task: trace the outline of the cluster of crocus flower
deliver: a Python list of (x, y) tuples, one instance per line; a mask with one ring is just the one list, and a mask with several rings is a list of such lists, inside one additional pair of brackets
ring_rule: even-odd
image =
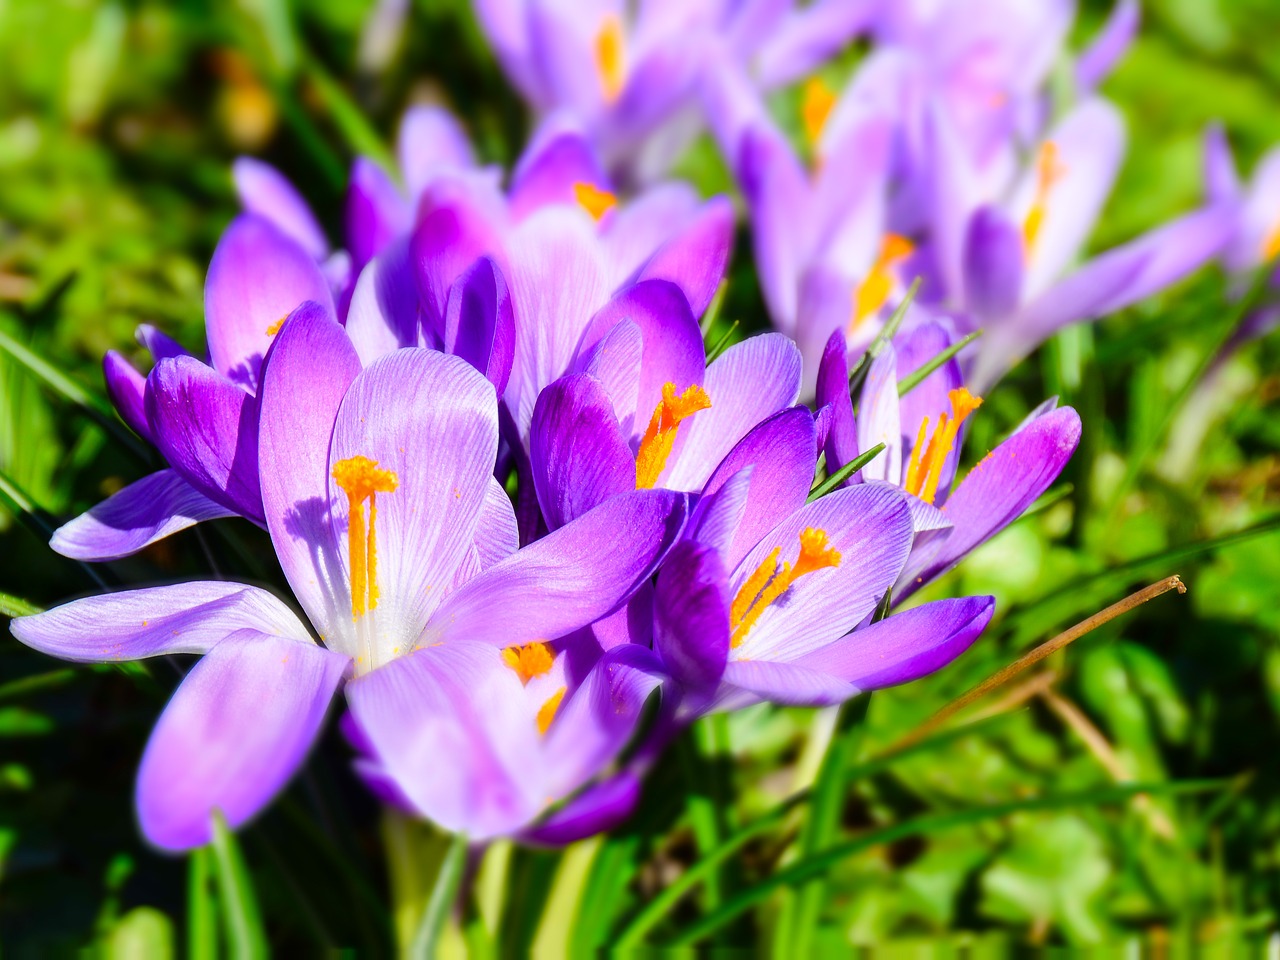
[[(137, 806), (143, 832), (157, 846), (180, 851), (209, 841), (215, 812), (236, 828), (267, 804), (304, 760), (340, 687), (347, 706), (341, 721), (359, 776), (379, 798), (477, 840), (506, 835), (559, 843), (607, 828), (635, 808), (643, 770), (672, 736), (704, 713), (761, 702), (823, 706), (933, 672), (966, 650), (994, 614), (990, 596), (941, 599), (895, 612), (897, 605), (1021, 515), (1062, 472), (1081, 435), (1077, 414), (1049, 400), (957, 483), (966, 424), (982, 407), (970, 361), (950, 355), (987, 293), (1007, 307), (1035, 298), (999, 260), (950, 293), (967, 307), (915, 309), (892, 342), (880, 340), (854, 395), (849, 360), (898, 293), (903, 262), (924, 263), (922, 246), (848, 211), (873, 208), (886, 221), (894, 128), (858, 109), (811, 179), (745, 96), (803, 74), (856, 29), (891, 30), (873, 4), (816, 3), (793, 15), (750, 5), (731, 15), (694, 9), (632, 24), (603, 5), (588, 27), (553, 4), (483, 4), (485, 22), (513, 28), (496, 44), (504, 62), (545, 114), (511, 175), (478, 166), (458, 123), (439, 108), (415, 108), (401, 126), (397, 174), (360, 159), (351, 173), (343, 250), (334, 252), (305, 200), (276, 169), (241, 159), (233, 172), (243, 209), (218, 242), (206, 279), (207, 363), (150, 327), (138, 332), (156, 363), (145, 377), (115, 352), (104, 360), (108, 392), (122, 416), (169, 464), (59, 528), (51, 546), (82, 561), (121, 558), (200, 521), (237, 516), (266, 529), (298, 610), (261, 587), (226, 581), (186, 583), (91, 596), (12, 623), (26, 645), (78, 662), (200, 653), (155, 727), (139, 768)], [(684, 29), (717, 56), (716, 94), (737, 99), (717, 130), (738, 145), (766, 297), (782, 331), (747, 337), (708, 363), (699, 322), (724, 277), (733, 233), (733, 206), (676, 182), (653, 182), (620, 202), (619, 186), (639, 181), (599, 144), (658, 76), (672, 83), (644, 118), (654, 125), (713, 80), (700, 66), (696, 85), (667, 61), (688, 52), (660, 41)], [(845, 252), (866, 264), (866, 276), (843, 294), (853, 320), (824, 326), (808, 315), (826, 281), (816, 261)], [(1008, 208), (1047, 250), (1056, 222), (1036, 197)], [(591, 56), (601, 84), (584, 107), (572, 56)], [(955, 200), (977, 222), (1005, 215), (966, 192)], [(928, 144), (946, 136), (932, 107), (915, 113)], [(858, 459), (862, 468), (836, 483), (813, 484)], [(835, 160), (873, 162), (884, 170), (837, 169)], [(1075, 164), (1069, 136), (1055, 150)]]

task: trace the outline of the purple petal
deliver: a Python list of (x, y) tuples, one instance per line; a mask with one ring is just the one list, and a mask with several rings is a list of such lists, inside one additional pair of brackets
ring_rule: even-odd
[(235, 516), (234, 512), (199, 493), (175, 471), (167, 469), (159, 471), (129, 485), (56, 530), (50, 540), (50, 547), (61, 555), (83, 561), (108, 561), (130, 555), (157, 541), (202, 521)]
[(1204, 154), (1204, 174), (1206, 195), (1210, 203), (1234, 202), (1240, 199), (1242, 190), (1230, 144), (1221, 125), (1216, 123), (1208, 126), (1205, 131), (1203, 148)]
[(487, 256), (479, 260), (460, 276), (451, 289), (447, 303), (444, 330), (444, 351), (461, 357), (489, 379), (500, 397), (504, 391), (510, 375), (515, 335), (513, 307), (505, 279), (496, 263)]
[(724, 682), (731, 687), (746, 691), (757, 698), (788, 706), (827, 706), (842, 703), (861, 692), (857, 687), (830, 674), (791, 663), (755, 660), (730, 661), (724, 673)]
[(349, 623), (349, 607), (343, 608), (341, 600), (347, 597), (345, 574), (338, 561), (339, 544), (334, 540), (329, 521), (329, 446), (339, 405), (362, 365), (342, 327), (322, 309), (304, 308), (289, 318), (280, 330), (264, 365), (260, 418), (259, 459), (264, 513), (277, 557), (294, 593), (313, 624), (326, 638), (336, 635), (339, 623)]
[(909, 552), (913, 535), (910, 512), (903, 494), (892, 486), (876, 483), (840, 489), (804, 506), (763, 538), (736, 567), (730, 579), (734, 596), (774, 549), (781, 547), (781, 561), (794, 563), (798, 554), (800, 532), (811, 527), (826, 531), (830, 547), (842, 555), (838, 566), (819, 569), (800, 578), (775, 602), (766, 608), (731, 656), (735, 659), (768, 660), (792, 660), (846, 633), (868, 615), (898, 577)]
[(556, 204), (577, 204), (575, 186), (581, 182), (603, 190), (610, 190), (610, 185), (595, 153), (586, 137), (577, 130), (559, 129), (552, 135), (537, 136), (513, 171), (510, 192), (511, 217), (520, 221), (544, 206)]
[[(964, 379), (958, 362), (953, 358), (936, 369), (899, 400), (901, 430), (904, 435), (900, 441), (901, 457), (908, 462), (919, 436), (920, 426), (927, 416), (932, 429), (937, 426), (942, 413), (952, 413), (950, 392), (963, 386)], [(898, 339), (896, 347), (900, 376), (910, 375), (953, 345), (957, 338), (949, 325), (933, 319), (919, 324)], [(961, 438), (944, 461), (939, 477), (937, 501), (940, 506), (945, 501), (959, 463), (962, 444)]]
[(964, 249), (963, 269), (965, 306), (979, 324), (997, 323), (1017, 310), (1021, 294), (1024, 258), (1024, 247), (1021, 232), (994, 207), (985, 206), (976, 211), (969, 223)]
[(525, 843), (546, 846), (563, 846), (611, 830), (629, 818), (640, 800), (641, 782), (632, 772), (624, 771), (600, 783), (590, 785), (560, 808), (520, 834), (520, 840)]
[(1038, 418), (1008, 438), (971, 470), (953, 491), (943, 511), (953, 524), (952, 532), (942, 541), (938, 552), (902, 589), (902, 597), (948, 570), (967, 554), (1010, 524), (1056, 480), (1078, 445), (1081, 428), (1079, 416), (1071, 407), (1062, 407)]
[(105, 385), (108, 397), (123, 421), (141, 437), (154, 443), (152, 432), (146, 416), (144, 398), (146, 379), (118, 351), (110, 350), (104, 355), (103, 364)]
[[(687, 506), (685, 496), (662, 490), (646, 490), (616, 496), (461, 586), (442, 602), (418, 645), (423, 646), (454, 639), (464, 639), (501, 646), (563, 636), (612, 612), (646, 581), (683, 529)], [(626, 530), (627, 536), (620, 540), (617, 532)]]
[(613, 496), (635, 489), (635, 461), (619, 428), (612, 405), (600, 382), (584, 373), (559, 379), (541, 393), (534, 411), (530, 437), (531, 463), (540, 506), (549, 530), (556, 530)]
[(601, 240), (605, 248), (611, 287), (617, 288), (634, 279), (639, 270), (663, 244), (687, 228), (698, 215), (702, 202), (696, 190), (685, 182), (664, 182), (645, 189), (635, 197), (616, 207), (601, 224)]
[(737, 443), (758, 423), (795, 404), (799, 396), (801, 373), (801, 357), (793, 342), (782, 334), (768, 333), (753, 337), (731, 347), (708, 367), (703, 383), (713, 406), (696, 414), (681, 426), (673, 456), (674, 463), (668, 466), (664, 482), (675, 489), (700, 490), (714, 469)]
[(750, 483), (744, 507), (731, 543), (724, 556), (727, 569), (733, 569), (746, 553), (766, 534), (805, 504), (811, 486), (816, 464), (816, 438), (813, 417), (805, 407), (799, 406), (780, 412), (757, 426), (721, 461), (707, 482), (704, 493), (712, 494), (747, 466), (752, 468)]
[(272, 341), (268, 331), (305, 301), (314, 301), (333, 314), (333, 298), (328, 281), (307, 251), (269, 222), (249, 213), (233, 220), (216, 247), (205, 283), (205, 311), (209, 351), (212, 366), (231, 380), (256, 392), (261, 362)]
[(397, 349), (423, 345), (418, 303), (418, 293), (407, 239), (402, 238), (389, 246), (365, 266), (355, 284), (345, 322), (345, 328), (363, 364), (367, 366), (380, 357)]
[(513, 670), (503, 665), (498, 650), (475, 643), (455, 642), (399, 657), (348, 684), (346, 694), (352, 712), (381, 767), (418, 812), (447, 830), (464, 832), (474, 841), (510, 832), (532, 820), (546, 799), (539, 787), (539, 744), (534, 707)]
[(186, 675), (151, 734), (139, 768), (136, 799), (139, 822), (148, 841), (165, 850), (185, 850), (211, 842), (213, 812), (220, 812), (232, 829), (238, 828), (267, 805), (301, 765), (319, 733), (330, 702), (350, 663), (349, 658), (310, 644), (277, 637), (252, 629), (243, 629), (218, 645)]
[(662, 660), (666, 670), (687, 693), (697, 699), (708, 697), (720, 682), (728, 658), (730, 637), (726, 571), (717, 550), (685, 539), (674, 548), (659, 572), (654, 603), (654, 648)]
[(729, 561), (735, 538), (745, 512), (754, 467), (747, 466), (730, 476), (715, 491), (705, 494), (699, 499), (686, 535), (688, 539), (716, 550), (728, 569), (732, 567)]
[[(410, 649), (471, 548), (497, 455), (498, 423), (496, 399), (492, 385), (462, 359), (424, 349), (401, 350), (380, 359), (356, 377), (339, 406), (329, 453), (330, 492), (328, 497), (332, 537), (341, 544), (347, 541), (348, 499), (331, 476), (336, 463), (358, 456), (366, 457), (397, 476), (397, 488), (376, 498), (377, 587), (379, 592), (375, 662), (386, 658), (387, 651)], [(350, 559), (345, 550), (338, 551), (345, 583), (350, 571)]]
[(1076, 89), (1082, 93), (1089, 93), (1102, 82), (1127, 50), (1139, 28), (1141, 14), (1139, 0), (1117, 0), (1103, 28), (1079, 57), (1076, 64)]
[(88, 597), (73, 601), (36, 615), (16, 618), (11, 623), (12, 634), (24, 644), (51, 656), (82, 662), (112, 662), (179, 653), (206, 653), (241, 628), (263, 629), (296, 642), (311, 643), (305, 627), (285, 604), (265, 590), (232, 582), (189, 582)]
[(843, 330), (835, 330), (825, 346), (819, 369), (816, 386), (816, 404), (829, 410), (830, 422), (824, 445), (828, 473), (833, 473), (857, 457), (859, 452), (857, 428), (850, 391), (846, 341)]
[(502, 485), (491, 476), (486, 487), (485, 495), (475, 533), (474, 541), (481, 569), (486, 569), (513, 554), (519, 546), (518, 530), (511, 500)]
[(758, 54), (757, 69), (760, 84), (766, 90), (789, 83), (810, 73), (845, 47), (852, 38), (870, 25), (878, 6), (877, 0), (820, 0), (787, 16), (782, 26), (771, 35)]
[(677, 285), (684, 293), (694, 317), (702, 317), (723, 279), (732, 250), (735, 213), (727, 198), (717, 197), (707, 202), (688, 225), (678, 234), (659, 247), (639, 270), (635, 279), (642, 281), (653, 279), (667, 280)]
[(802, 657), (796, 664), (843, 680), (867, 691), (909, 682), (934, 672), (950, 663), (970, 646), (986, 626), (994, 612), (994, 597), (975, 596), (942, 600), (916, 607), (860, 629)]
[(867, 481), (882, 480), (898, 485), (903, 481), (902, 462), (903, 450), (901, 408), (898, 392), (897, 357), (895, 349), (890, 343), (872, 363), (860, 397), (860, 416), (857, 423), (859, 448), (868, 450), (880, 442), (885, 444), (886, 450), (875, 457), (859, 471), (861, 479)]
[(645, 341), (640, 326), (628, 318), (620, 321), (597, 342), (588, 349), (581, 351), (573, 366), (575, 371), (588, 374), (600, 381), (612, 402), (615, 415), (620, 411), (628, 411), (624, 421), (620, 418), (619, 423), (626, 438), (636, 435), (636, 417)]
[(270, 222), (280, 231), (294, 240), (314, 261), (321, 261), (328, 255), (329, 249), (324, 233), (309, 206), (289, 180), (273, 166), (254, 158), (241, 156), (232, 163), (232, 175), (241, 204), (246, 212), (257, 215)]
[(257, 459), (258, 429), (258, 403), (254, 398), (213, 369), (189, 356), (159, 361), (147, 379), (146, 408), (159, 450), (176, 471), (202, 495), (257, 523), (264, 523)]
[(416, 199), (439, 172), (453, 168), (468, 168), (474, 166), (474, 155), (466, 134), (455, 117), (447, 109), (429, 105), (418, 105), (408, 109), (402, 118), (397, 141), (397, 154), (400, 170), (410, 197)]
[(585, 351), (624, 321), (628, 321), (640, 329), (642, 344), (640, 374), (634, 407), (627, 409), (628, 396), (611, 395), (618, 418), (624, 430), (636, 442), (647, 426), (650, 417), (661, 401), (664, 385), (672, 382), (680, 393), (690, 386), (703, 384), (705, 369), (705, 349), (698, 325), (680, 288), (671, 282), (655, 279), (640, 282), (619, 292), (595, 315), (583, 336), (580, 351)]
[(775, 327), (784, 333), (793, 333), (796, 324), (798, 290), (802, 264), (807, 261), (810, 245), (804, 231), (810, 196), (807, 175), (781, 135), (753, 128), (744, 135), (742, 149), (742, 188), (750, 209), (755, 243), (755, 257), (761, 288)]
[(412, 209), (396, 186), (381, 167), (366, 157), (357, 157), (354, 163), (345, 203), (345, 228), (348, 252), (352, 258), (352, 270), (358, 272), (395, 239), (409, 230), (412, 224)]
[(175, 340), (153, 326), (148, 324), (139, 324), (135, 331), (135, 338), (152, 356), (153, 362), (172, 357), (190, 355), (188, 351)]

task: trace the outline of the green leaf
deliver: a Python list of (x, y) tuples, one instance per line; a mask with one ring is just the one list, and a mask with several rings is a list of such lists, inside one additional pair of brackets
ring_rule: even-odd
[(846, 480), (877, 456), (885, 449), (885, 444), (881, 442), (859, 455), (812, 489), (806, 502), (811, 502), (829, 493), (838, 487)]
[(218, 954), (217, 905), (213, 885), (214, 876), (212, 852), (209, 847), (202, 847), (191, 852), (188, 859), (187, 924), (187, 957), (191, 960), (217, 960)]
[(36, 606), (27, 601), (7, 593), (0, 592), (0, 614), (11, 618), (15, 617), (32, 615), (42, 612), (42, 608)]
[(713, 347), (708, 350), (706, 356), (706, 362), (708, 365), (716, 359), (727, 349), (730, 344), (730, 340), (740, 324), (740, 320), (734, 320), (726, 331), (720, 338)]
[(268, 947), (259, 909), (251, 878), (242, 857), (237, 843), (220, 812), (215, 812), (213, 819), (213, 835), (212, 848), (215, 876), (224, 922), (224, 930), (232, 956), (246, 960), (268, 957)]
[(413, 960), (432, 960), (436, 954), (436, 947), (454, 901), (466, 862), (467, 842), (462, 834), (454, 834), (442, 863), (430, 896), (406, 955)]
[(904, 396), (928, 376), (956, 355), (967, 346), (983, 334), (983, 330), (979, 329), (970, 334), (941, 352), (911, 373), (899, 379), (898, 392), (900, 397)]

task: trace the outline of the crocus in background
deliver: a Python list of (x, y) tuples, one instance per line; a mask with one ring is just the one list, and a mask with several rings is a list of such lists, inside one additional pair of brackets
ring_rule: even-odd
[[(208, 843), (215, 810), (236, 828), (266, 804), (302, 762), (321, 727), (329, 701), (346, 679), (356, 730), (378, 757), (371, 778), (390, 777), (424, 814), (460, 828), (511, 830), (593, 776), (624, 744), (654, 683), (631, 651), (558, 668), (553, 691), (531, 685), (564, 658), (558, 641), (618, 607), (650, 575), (683, 526), (686, 498), (660, 490), (618, 497), (528, 548), (517, 551), (513, 508), (492, 474), (499, 440), (494, 386), (462, 360), (422, 348), (397, 351), (363, 370), (349, 338), (327, 312), (308, 304), (285, 321), (262, 369), (259, 460), (265, 520), (283, 570), (322, 647), (305, 623), (265, 589), (230, 582), (186, 583), (86, 598), (12, 623), (14, 635), (37, 650), (79, 661), (111, 661), (175, 653), (204, 654), (180, 685), (150, 737), (138, 774), (137, 809), (143, 833), (158, 847), (177, 850)], [(407, 729), (386, 710), (418, 692), (433, 706), (430, 719)], [(471, 695), (462, 713), (435, 710), (460, 689)], [(557, 730), (567, 719), (580, 731), (581, 754)], [(521, 761), (501, 776), (498, 760)], [(452, 817), (458, 809), (474, 818), (463, 824)]]
[(703, 126), (697, 88), (711, 50), (749, 71), (766, 90), (803, 76), (840, 49), (868, 24), (880, 0), (825, 0), (807, 5), (754, 3), (728, 4), (698, 0), (682, 3), (626, 5), (618, 0), (475, 0), (479, 21), (510, 80), (540, 116), (563, 109), (581, 120), (611, 173), (628, 187), (662, 177)]
[(1038, 406), (1016, 430), (955, 483), (966, 423), (983, 402), (966, 388), (960, 365), (949, 359), (901, 397), (899, 383), (955, 343), (954, 333), (938, 321), (905, 332), (872, 362), (862, 391), (856, 418), (849, 392), (847, 353), (838, 335), (833, 335), (824, 356), (818, 387), (818, 402), (830, 408), (831, 423), (824, 442), (828, 470), (834, 472), (857, 457), (858, 453), (883, 442), (886, 448), (845, 483), (886, 482), (904, 490), (913, 520), (914, 536), (912, 552), (893, 591), (898, 602), (958, 563), (967, 554), (1013, 522), (1057, 479), (1078, 446), (1081, 429), (1080, 416), (1070, 407), (1057, 408), (1054, 398)]

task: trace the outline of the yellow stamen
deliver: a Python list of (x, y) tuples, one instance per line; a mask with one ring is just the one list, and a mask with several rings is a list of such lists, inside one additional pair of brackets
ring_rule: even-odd
[(1280, 254), (1280, 223), (1277, 223), (1275, 227), (1265, 237), (1262, 249), (1262, 259), (1264, 263), (1268, 263)]
[(1029, 253), (1034, 247), (1042, 228), (1046, 214), (1049, 196), (1054, 186), (1066, 172), (1066, 167), (1059, 161), (1058, 148), (1054, 142), (1046, 141), (1040, 147), (1037, 158), (1037, 182), (1033, 202), (1024, 220), (1023, 227), (1024, 244)]
[(530, 679), (543, 675), (550, 671), (556, 655), (547, 644), (536, 641), (525, 645), (507, 647), (502, 652), (503, 662), (515, 671), (523, 685), (527, 685)]
[(567, 687), (561, 687), (541, 706), (536, 715), (537, 726), (540, 734), (545, 735), (556, 715), (566, 692)]
[(901, 235), (891, 233), (885, 235), (875, 262), (862, 283), (855, 287), (853, 313), (848, 330), (850, 335), (856, 332), (863, 323), (881, 309), (892, 293), (894, 282), (893, 268), (914, 251), (914, 244)]
[(597, 72), (606, 103), (614, 103), (621, 94), (625, 84), (626, 71), (625, 54), (625, 39), (621, 17), (615, 13), (609, 13), (605, 17), (600, 29), (595, 38), (595, 52)]
[(668, 382), (663, 387), (662, 398), (655, 409), (639, 447), (636, 460), (636, 489), (648, 489), (654, 487), (665, 466), (674, 444), (680, 423), (697, 412), (711, 407), (711, 401), (704, 389), (698, 385), (692, 385), (677, 396), (675, 384)]
[(617, 198), (615, 194), (606, 190), (602, 190), (587, 182), (576, 182), (573, 187), (576, 202), (598, 222), (603, 218), (605, 214), (617, 204)]
[(266, 335), (274, 337), (280, 330), (288, 315), (285, 315), (280, 318), (270, 325), (266, 330)]
[(905, 490), (928, 503), (933, 503), (946, 459), (953, 449), (961, 426), (965, 419), (982, 404), (982, 398), (972, 395), (964, 386), (950, 391), (948, 395), (952, 409), (950, 417), (946, 412), (942, 412), (926, 448), (925, 441), (929, 418), (924, 419), (912, 452), (904, 485)]
[(810, 77), (803, 87), (800, 115), (802, 125), (807, 141), (811, 148), (816, 147), (831, 113), (837, 101), (837, 94), (819, 77)]
[[(394, 492), (398, 485), (398, 477), (393, 471), (377, 468), (377, 462), (363, 456), (355, 456), (335, 463), (331, 475), (348, 497), (348, 548), (351, 573), (351, 599), (353, 621), (376, 607), (379, 597), (376, 562), (376, 494)], [(369, 521), (366, 533), (364, 506), (366, 498), (369, 502)]]
[(780, 597), (801, 577), (821, 569), (840, 566), (841, 554), (830, 546), (827, 533), (823, 529), (809, 527), (799, 533), (800, 553), (794, 565), (785, 563), (777, 565), (781, 547), (775, 548), (751, 575), (738, 591), (731, 606), (731, 647), (737, 648), (765, 610)]

